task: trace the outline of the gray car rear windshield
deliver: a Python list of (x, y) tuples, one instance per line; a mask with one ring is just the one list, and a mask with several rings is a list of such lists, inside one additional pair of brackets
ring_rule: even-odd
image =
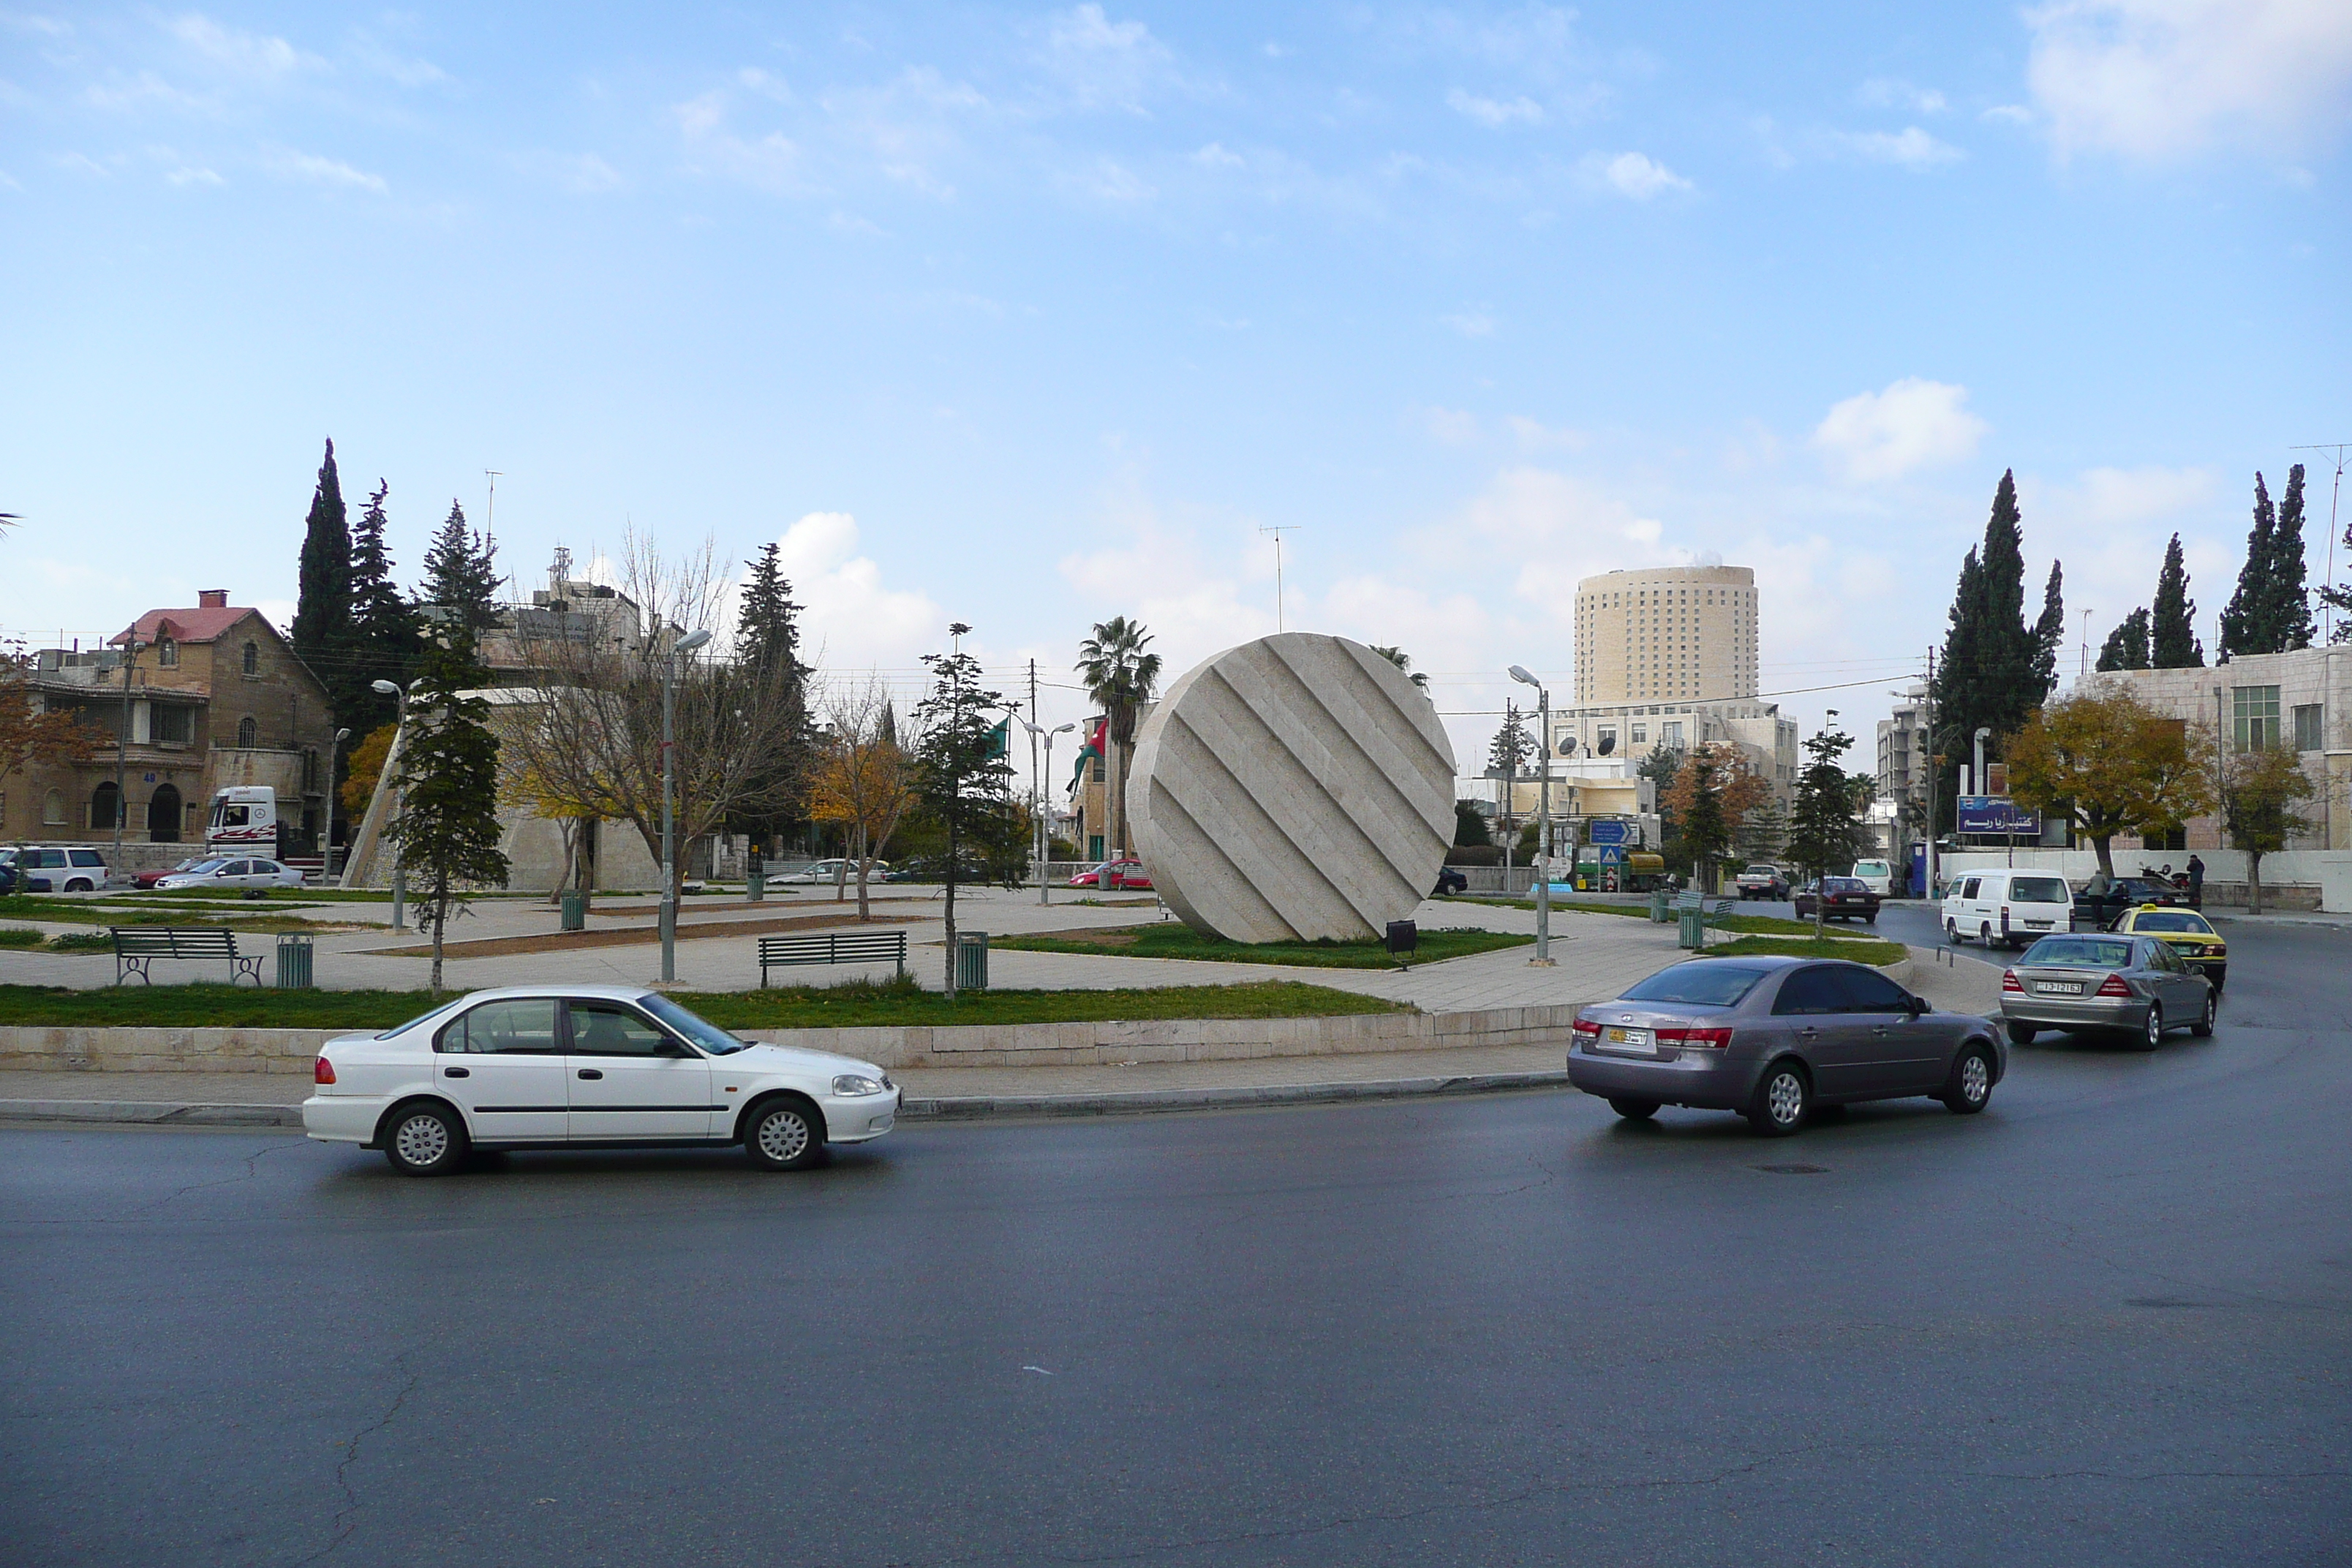
[(1764, 970), (1704, 960), (1677, 964), (1653, 975), (1620, 994), (1622, 1000), (1729, 1007), (1740, 1002), (1768, 973)]
[(2027, 964), (2116, 969), (2130, 967), (2132, 944), (2126, 941), (2074, 937), (2051, 937), (2037, 941), (2020, 961)]

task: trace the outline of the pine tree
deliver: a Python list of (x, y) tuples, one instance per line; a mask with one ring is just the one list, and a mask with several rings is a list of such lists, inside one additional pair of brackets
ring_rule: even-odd
[(2109, 635), (2100, 651), (2095, 668), (2102, 672), (2150, 668), (2149, 612), (2145, 606), (2134, 609)]
[[(1016, 877), (1024, 832), (1022, 816), (1009, 796), (1011, 764), (996, 746), (996, 717), (1007, 706), (1000, 693), (981, 688), (982, 668), (971, 655), (959, 652), (922, 656), (934, 684), (915, 710), (922, 731), (917, 748), (917, 796), (931, 821), (947, 835), (944, 909), (946, 959), (945, 992), (951, 1001), (956, 992), (956, 889), (965, 875), (964, 854), (976, 853), (990, 870), (1002, 867)], [(958, 637), (969, 629), (959, 624), (950, 630)]]
[(2221, 615), (2218, 661), (2226, 662), (2234, 655), (2271, 651), (2269, 621), (2274, 598), (2272, 584), (2275, 564), (2275, 512), (2262, 473), (2256, 472), (2253, 520), (2236, 590)]
[(2063, 578), (2061, 563), (2054, 560), (2046, 584), (2043, 608), (2033, 630), (2033, 672), (2037, 706), (2057, 686), (2056, 660), (2064, 637), (2065, 619), (2062, 591)]
[(289, 637), (295, 652), (332, 685), (331, 671), (346, 645), (352, 616), (352, 540), (331, 438), (327, 441), (299, 556), (298, 605)]
[(504, 886), (510, 868), (500, 849), (499, 739), (488, 729), (490, 709), (483, 699), (464, 695), (488, 683), (488, 672), (480, 665), (474, 632), (462, 614), (441, 621), (427, 639), (410, 692), (408, 732), (402, 742), (397, 784), (401, 812), (385, 830), (420, 897), (419, 922), (432, 936), (431, 989), (437, 995), (443, 978), (443, 946), (449, 921), (465, 911), (464, 890), (470, 886)]
[(2266, 646), (2259, 651), (2280, 652), (2310, 647), (2315, 629), (2309, 606), (2303, 530), (2305, 512), (2305, 467), (2298, 463), (2291, 468), (2286, 491), (2280, 503), (2272, 541), (2272, 563), (2267, 583)]
[(421, 653), (417, 616), (394, 581), (394, 565), (385, 542), (387, 485), (381, 479), (353, 532), (351, 563), (352, 615), (352, 662), (356, 683), (376, 707), (354, 710), (362, 721), (350, 726), (363, 732), (375, 727), (363, 720), (393, 721), (394, 700), (373, 693), (370, 684), (377, 679), (402, 681)]
[[(1995, 755), (2002, 736), (2017, 731), (2048, 690), (2038, 685), (2039, 634), (2023, 624), (2021, 526), (2013, 474), (2005, 472), (1998, 487), (1982, 545), (1964, 560), (1951, 608), (1947, 639), (1934, 683), (1939, 730), (1967, 736), (1981, 726), (1993, 731)], [(1938, 789), (1939, 811), (1948, 826), (1956, 786)], [(1954, 786), (1957, 783), (1957, 756), (1949, 767)]]
[(2179, 534), (2175, 533), (2168, 543), (2155, 596), (2150, 626), (2150, 667), (2157, 668), (2203, 668), (2205, 654), (2192, 626), (2196, 605), (2188, 596), (2189, 581)]
[(752, 563), (739, 602), (737, 623), (738, 657), (755, 678), (752, 686), (756, 700), (780, 709), (783, 730), (801, 740), (778, 757), (776, 766), (764, 772), (747, 796), (751, 807), (739, 826), (764, 837), (786, 830), (800, 816), (811, 760), (806, 700), (807, 666), (797, 658), (799, 605), (791, 600), (792, 584), (782, 574), (777, 543), (770, 542)]
[(495, 545), (484, 536), (471, 531), (459, 503), (453, 500), (451, 510), (424, 557), (425, 577), (418, 594), (419, 605), (442, 612), (436, 619), (461, 621), (474, 638), (494, 622), (496, 599), (500, 581), (494, 563)]
[[(1874, 842), (1868, 828), (1858, 817), (1855, 793), (1839, 761), (1853, 742), (1850, 734), (1824, 730), (1803, 743), (1810, 760), (1799, 774), (1793, 808), (1790, 815), (1786, 853), (1800, 871), (1815, 878), (1837, 875)], [(1814, 922), (1816, 941), (1821, 938), (1825, 916), (1824, 900), (1816, 892)]]

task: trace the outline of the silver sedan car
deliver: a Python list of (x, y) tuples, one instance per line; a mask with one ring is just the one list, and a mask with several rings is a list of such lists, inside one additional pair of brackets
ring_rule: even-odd
[(1571, 1085), (1607, 1100), (1622, 1118), (1649, 1119), (1664, 1104), (1738, 1111), (1761, 1133), (1779, 1137), (1800, 1130), (1815, 1106), (1914, 1096), (1937, 1097), (1956, 1114), (1981, 1111), (2007, 1067), (2007, 1047), (1986, 1018), (1937, 1011), (1873, 967), (1854, 963), (1760, 955), (1686, 961), (1653, 974), (1610, 1002), (1586, 1006), (1573, 1024), (1567, 1066)]
[(2041, 1028), (2124, 1033), (2144, 1049), (2156, 1050), (2167, 1030), (2185, 1026), (2198, 1037), (2210, 1037), (2214, 1030), (2218, 994), (2206, 976), (2191, 969), (2161, 940), (2125, 933), (2050, 935), (2036, 942), (2002, 976), (2001, 1010), (2011, 1041), (2029, 1045)]

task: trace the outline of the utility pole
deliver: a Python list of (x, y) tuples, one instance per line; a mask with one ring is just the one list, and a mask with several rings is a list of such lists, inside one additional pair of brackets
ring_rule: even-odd
[(674, 645), (665, 655), (660, 753), (662, 786), (662, 887), (657, 921), (661, 950), (660, 967), (662, 983), (675, 982), (675, 952), (677, 901), (675, 854), (674, 696), (678, 654), (690, 654), (710, 641), (712, 633), (708, 628), (693, 632)]
[(1279, 525), (1276, 526), (1261, 526), (1258, 531), (1263, 535), (1271, 535), (1274, 540), (1276, 567), (1277, 591), (1276, 595), (1277, 633), (1281, 633), (1285, 628), (1283, 577), (1283, 534), (1297, 531), (1300, 525)]
[(109, 865), (109, 879), (121, 874), (123, 829), (127, 815), (126, 781), (127, 747), (130, 742), (131, 673), (140, 647), (134, 634), (125, 642), (122, 692), (118, 740), (118, 757), (114, 806), (112, 850)]
[[(2352, 452), (2352, 443), (2333, 444), (2295, 447), (2289, 449), (2334, 453), (2334, 480), (2332, 488), (2328, 533), (2328, 547), (2326, 583), (2330, 589), (2336, 586), (2334, 559), (2338, 532), (2336, 519), (2336, 507), (2348, 452)], [(2326, 603), (2322, 645), (2332, 644), (2335, 606), (2332, 603)]]
[(2083, 626), (2081, 647), (2081, 668), (2077, 679), (2086, 679), (2088, 671), (2088, 655), (2087, 634), (2088, 620), (2095, 611), (2090, 607), (2083, 607), (2080, 612), (2083, 618)]
[(1513, 679), (1538, 688), (1539, 700), (1538, 757), (1543, 770), (1539, 788), (1539, 837), (1538, 876), (1536, 879), (1537, 951), (1531, 965), (1550, 967), (1549, 923), (1552, 844), (1552, 830), (1549, 787), (1551, 741), (1549, 726), (1549, 692), (1537, 679), (1521, 666), (1512, 665), (1507, 672)]
[(1049, 857), (1046, 851), (1050, 840), (1045, 830), (1045, 810), (1042, 776), (1039, 765), (1038, 735), (1038, 686), (1035, 658), (1029, 659), (1029, 715), (1024, 726), (1028, 731), (1032, 753), (1032, 777), (1033, 816), (1038, 829), (1037, 871), (1042, 897)]
[(488, 494), (486, 505), (484, 536), (486, 542), (494, 543), (495, 479), (502, 476), (502, 471), (485, 469), (488, 481)]
[(1937, 842), (1937, 790), (1940, 762), (1936, 743), (1935, 710), (1935, 665), (1937, 650), (1931, 647), (1927, 654), (1927, 676), (1922, 700), (1922, 716), (1927, 745), (1927, 836), (1925, 863), (1926, 885), (1922, 890), (1923, 898), (1932, 903), (1937, 898), (1938, 863)]

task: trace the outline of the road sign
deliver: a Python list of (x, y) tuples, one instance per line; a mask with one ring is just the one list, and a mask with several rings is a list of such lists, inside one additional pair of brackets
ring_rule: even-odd
[(1587, 834), (1588, 841), (1594, 846), (1622, 846), (1628, 842), (1632, 826), (1622, 820), (1606, 819), (1594, 819), (1588, 825)]
[(1602, 866), (1622, 866), (1626, 863), (1626, 850), (1620, 845), (1601, 844), (1595, 846), (1596, 862)]
[(1963, 795), (1958, 800), (1956, 827), (1958, 833), (1975, 835), (2008, 835), (2039, 837), (2042, 828), (2040, 814), (2021, 809), (2006, 795)]

